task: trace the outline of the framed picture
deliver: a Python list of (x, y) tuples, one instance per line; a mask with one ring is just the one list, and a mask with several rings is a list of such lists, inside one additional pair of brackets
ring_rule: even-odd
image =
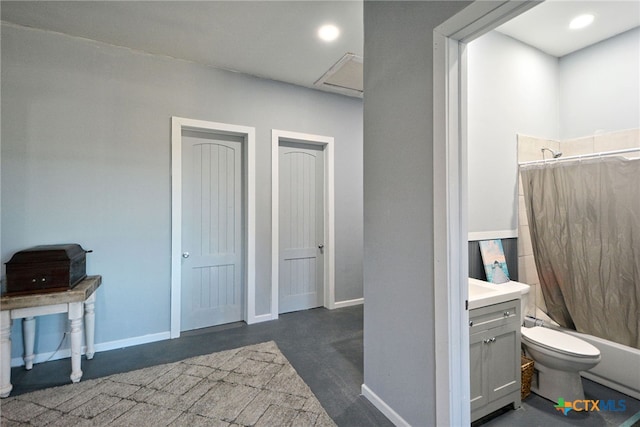
[(495, 283), (504, 283), (509, 281), (509, 275), (503, 248), (501, 240), (498, 239), (494, 240), (487, 240), (479, 242), (480, 249), (485, 271), (488, 282)]

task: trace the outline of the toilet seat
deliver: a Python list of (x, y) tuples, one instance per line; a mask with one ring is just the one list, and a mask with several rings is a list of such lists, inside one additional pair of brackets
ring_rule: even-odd
[(522, 328), (521, 333), (523, 340), (555, 352), (579, 358), (592, 358), (600, 356), (600, 351), (596, 347), (585, 341), (571, 335), (545, 327), (536, 326), (531, 328)]

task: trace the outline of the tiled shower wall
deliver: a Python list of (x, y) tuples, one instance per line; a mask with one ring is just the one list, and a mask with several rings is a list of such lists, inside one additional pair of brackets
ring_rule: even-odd
[[(544, 147), (563, 152), (563, 157), (596, 153), (633, 148), (640, 148), (640, 129), (633, 129), (561, 141), (557, 141), (522, 135), (517, 135), (518, 153), (518, 163), (543, 159), (541, 149)], [(523, 189), (519, 175), (518, 195), (518, 267), (519, 281), (533, 286), (530, 293), (529, 306), (525, 314), (535, 315), (536, 307), (546, 310), (535, 265), (528, 221), (525, 208)], [(628, 157), (640, 157), (640, 151), (624, 154)], [(550, 152), (545, 152), (546, 158), (550, 158)]]

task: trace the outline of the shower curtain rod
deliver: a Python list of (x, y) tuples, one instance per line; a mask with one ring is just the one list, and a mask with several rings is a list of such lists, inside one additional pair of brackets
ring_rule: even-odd
[(559, 162), (563, 161), (590, 158), (621, 154), (640, 151), (640, 147), (635, 148), (616, 150), (587, 154), (562, 157), (529, 161), (519, 163), (520, 166), (525, 165), (540, 163), (553, 162)]

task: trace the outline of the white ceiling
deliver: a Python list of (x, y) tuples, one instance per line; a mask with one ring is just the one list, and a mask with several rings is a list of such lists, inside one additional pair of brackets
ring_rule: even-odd
[[(1, 5), (2, 21), (54, 31), (155, 54), (164, 55), (307, 87), (314, 87), (314, 83), (347, 53), (363, 55), (363, 3), (357, 0), (319, 1), (310, 0), (302, 1), (3, 1)], [(499, 30), (555, 56), (560, 56), (640, 25), (640, 0), (608, 1), (549, 0), (502, 26)], [(596, 22), (588, 29), (570, 33), (566, 29), (569, 18), (588, 9), (596, 15)], [(324, 23), (333, 23), (341, 29), (341, 36), (333, 43), (323, 42), (316, 37), (316, 29)]]
[[(573, 52), (631, 29), (640, 26), (640, 0), (608, 1), (548, 0), (523, 14), (500, 26), (497, 30), (516, 39), (533, 46), (553, 56), (561, 57)], [(593, 24), (586, 28), (579, 30), (569, 30), (569, 22), (575, 17), (582, 14), (592, 14), (595, 18)]]
[[(1, 5), (2, 20), (21, 25), (49, 30), (161, 55), (165, 55), (226, 69), (309, 87), (347, 53), (354, 53), (361, 56), (363, 51), (363, 5), (361, 1), (94, 1), (3, 1)], [(316, 29), (325, 23), (331, 23), (341, 28), (341, 37), (333, 43), (324, 42), (316, 37)]]

